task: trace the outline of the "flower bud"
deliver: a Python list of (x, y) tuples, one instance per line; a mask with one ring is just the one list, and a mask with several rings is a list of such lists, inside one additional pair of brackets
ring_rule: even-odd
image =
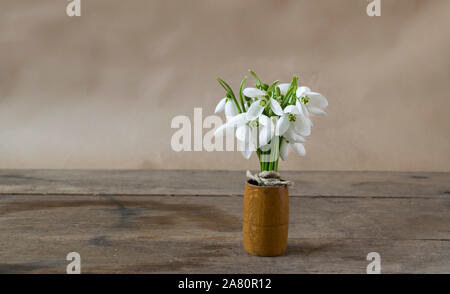
[(276, 96), (281, 96), (281, 91), (279, 87), (277, 85), (276, 90)]

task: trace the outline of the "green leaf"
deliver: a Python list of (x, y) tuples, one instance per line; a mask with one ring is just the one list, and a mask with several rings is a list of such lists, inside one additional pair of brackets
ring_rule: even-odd
[(274, 81), (270, 86), (269, 86), (267, 91), (269, 92), (273, 91), (273, 90), (275, 87), (279, 82), (279, 80)]
[(245, 76), (241, 82), (239, 91), (240, 101), (242, 106), (242, 110), (245, 112), (246, 111), (245, 107), (243, 92), (243, 88), (245, 83), (247, 79), (247, 76)]
[(279, 87), (278, 86), (274, 89), (276, 89), (276, 96), (282, 96), (281, 93), (281, 91)]
[(294, 76), (286, 94), (283, 101), (281, 106), (284, 108), (289, 102), (291, 97), (295, 92), (297, 88), (298, 77), (296, 76)]
[(239, 113), (242, 113), (242, 111), (240, 107), (238, 102), (237, 101), (235, 96), (234, 93), (231, 88), (225, 81), (218, 77), (216, 79), (222, 87), (226, 90), (229, 95), (231, 95), (231, 99), (234, 101)]
[(258, 87), (259, 86), (262, 86), (261, 80), (259, 78), (251, 69), (249, 69), (249, 73), (254, 77), (257, 82)]

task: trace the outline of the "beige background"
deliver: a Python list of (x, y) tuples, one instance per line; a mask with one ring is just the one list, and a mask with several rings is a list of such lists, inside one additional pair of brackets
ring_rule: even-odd
[(170, 147), (170, 139), (175, 130), (170, 128), (171, 119), (178, 114), (193, 117), (193, 107), (203, 107), (203, 116), (211, 114), (217, 102), (224, 94), (214, 77), (220, 76), (237, 88), (248, 68), (252, 68), (267, 82), (277, 79), (287, 81), (294, 74), (299, 74), (303, 83), (325, 94), (329, 101), (328, 115), (314, 119), (315, 125), (306, 145), (308, 157), (298, 157), (292, 153), (288, 162), (282, 162), (280, 170), (369, 170), (450, 171), (450, 99), (450, 0), (382, 0), (382, 16), (370, 18), (365, 12), (368, 1), (360, 0), (333, 1), (255, 0), (251, 1), (233, 0), (163, 0), (159, 1), (127, 0), (82, 0), (82, 17), (69, 18), (65, 13), (66, 0), (0, 0), (0, 168), (101, 168), (234, 169), (257, 168), (256, 156), (246, 162), (238, 152), (173, 152)]

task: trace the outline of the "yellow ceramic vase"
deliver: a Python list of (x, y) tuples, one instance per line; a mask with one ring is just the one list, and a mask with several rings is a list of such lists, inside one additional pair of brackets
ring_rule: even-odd
[(288, 235), (289, 213), (289, 198), (287, 186), (278, 186), (270, 187), (253, 185), (247, 182), (245, 186), (244, 198), (243, 221), (243, 232), (244, 248), (249, 254), (260, 256), (275, 256), (283, 254), (286, 250)]

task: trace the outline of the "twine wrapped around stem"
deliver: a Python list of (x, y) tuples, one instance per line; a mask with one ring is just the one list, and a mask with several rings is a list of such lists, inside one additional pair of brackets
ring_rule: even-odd
[(291, 186), (294, 184), (290, 181), (281, 179), (280, 175), (278, 172), (272, 171), (265, 171), (258, 173), (253, 174), (248, 170), (247, 169), (246, 175), (248, 178), (252, 180), (257, 182), (259, 186), (282, 186), (284, 185)]

